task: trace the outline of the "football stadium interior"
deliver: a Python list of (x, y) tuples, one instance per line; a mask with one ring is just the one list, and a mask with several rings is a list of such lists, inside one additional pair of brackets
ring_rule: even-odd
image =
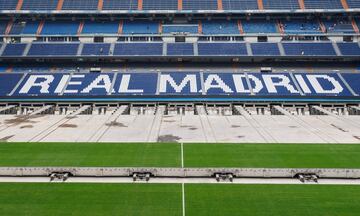
[(308, 215), (360, 215), (360, 61), (360, 0), (0, 0), (0, 183), (0, 215), (65, 215), (71, 211), (72, 215)]

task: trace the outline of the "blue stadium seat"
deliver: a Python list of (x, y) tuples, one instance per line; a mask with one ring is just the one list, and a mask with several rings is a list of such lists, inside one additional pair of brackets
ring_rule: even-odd
[(343, 17), (337, 17), (336, 19), (326, 20), (322, 20), (326, 28), (327, 33), (340, 33), (342, 34), (347, 33), (351, 34), (355, 33), (355, 32), (351, 23), (352, 22), (348, 20), (347, 17), (341, 18)]
[(263, 0), (263, 3), (264, 9), (271, 10), (296, 10), (300, 9), (300, 8), (298, 0)]
[(306, 10), (307, 9), (343, 9), (342, 5), (340, 0), (304, 0)]
[(162, 33), (166, 34), (171, 33), (188, 33), (197, 34), (198, 32), (198, 24), (173, 24), (169, 25), (163, 25), (162, 28)]
[(252, 52), (254, 56), (279, 56), (280, 54), (280, 52), (277, 43), (252, 43), (251, 46)]
[(112, 21), (114, 22), (108, 21), (86, 21), (84, 24), (82, 32), (82, 34), (116, 34), (118, 33), (119, 25), (119, 21)]
[(25, 0), (23, 1), (22, 10), (55, 10), (57, 6), (58, 2), (58, 0)]
[(163, 48), (163, 44), (161, 43), (117, 43), (115, 46), (113, 55), (116, 56), (162, 56)]
[(290, 34), (320, 34), (324, 33), (321, 31), (320, 24), (315, 20), (310, 20), (298, 19), (294, 20), (281, 20), (285, 33)]
[(360, 1), (358, 0), (347, 0), (347, 1), (349, 8), (360, 8)]
[(202, 30), (203, 34), (207, 35), (214, 34), (240, 34), (239, 29), (236, 21), (227, 21), (225, 20), (221, 21), (215, 20), (213, 21), (206, 21), (202, 22)]
[(79, 27), (79, 21), (46, 21), (43, 27), (41, 34), (44, 35), (76, 35), (78, 31)]
[(138, 7), (138, 1), (136, 0), (120, 0), (122, 1), (116, 0), (104, 0), (103, 3), (103, 10), (136, 10)]
[(18, 0), (0, 0), (0, 10), (15, 10), (18, 2)]
[(248, 55), (245, 43), (198, 43), (198, 54), (201, 56), (244, 56)]
[(98, 4), (98, 0), (64, 0), (64, 1), (63, 5), (62, 10), (97, 10)]
[(183, 10), (217, 10), (217, 0), (183, 0)]
[(0, 94), (1, 96), (5, 96), (11, 92), (15, 87), (23, 75), (24, 74), (19, 74), (3, 73), (5, 74), (0, 74), (0, 80), (6, 80), (6, 82), (1, 82), (0, 89)]
[(242, 20), (242, 24), (244, 33), (276, 33), (278, 32), (276, 24), (276, 22), (272, 20)]
[(33, 43), (29, 51), (28, 56), (76, 56), (79, 44), (80, 43)]
[(124, 21), (123, 28), (123, 34), (158, 34), (159, 32), (159, 24), (158, 22), (142, 21)]
[(24, 21), (15, 21), (13, 24), (9, 34), (11, 35), (15, 35), (22, 34), (26, 25), (26, 22)]
[(194, 55), (193, 43), (168, 43), (167, 46), (167, 55), (172, 56), (179, 56)]
[(178, 0), (143, 0), (143, 10), (177, 10), (178, 8)]
[(360, 84), (359, 86), (360, 80), (360, 76), (357, 72), (357, 74), (351, 73), (353, 74), (348, 73), (348, 74), (343, 73), (342, 75), (341, 73), (342, 76), (351, 87), (354, 92), (358, 95), (360, 95)]
[(285, 54), (291, 56), (336, 56), (336, 53), (331, 43), (310, 43), (312, 42), (300, 43), (294, 42), (292, 43), (282, 43), (285, 51)]
[(110, 44), (108, 43), (86, 43), (83, 48), (82, 51), (82, 56), (108, 56), (109, 54), (110, 48)]
[(223, 4), (223, 9), (226, 10), (258, 10), (258, 5), (256, 0), (222, 0)]
[(342, 55), (349, 56), (356, 56), (360, 57), (360, 48), (358, 43), (337, 43), (338, 46)]
[(22, 56), (24, 51), (27, 44), (15, 43), (17, 44), (7, 44), (5, 49), (2, 55), (3, 56)]
[(7, 27), (8, 22), (4, 21), (0, 21), (0, 35), (4, 35)]

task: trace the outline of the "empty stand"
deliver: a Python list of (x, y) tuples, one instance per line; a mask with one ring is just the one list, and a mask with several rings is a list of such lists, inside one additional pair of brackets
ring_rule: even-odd
[(119, 25), (119, 21), (85, 21), (82, 32), (82, 34), (117, 34), (118, 32)]
[(18, 0), (0, 0), (0, 10), (15, 10), (18, 3)]
[(253, 43), (251, 44), (252, 54), (255, 56), (279, 56), (280, 54), (279, 48), (277, 43)]
[(98, 6), (98, 0), (64, 0), (64, 1), (63, 5), (62, 10), (97, 10)]
[(307, 9), (343, 9), (343, 7), (340, 0), (304, 0), (306, 10)]
[(360, 56), (360, 48), (358, 43), (337, 43), (337, 44), (342, 55), (349, 56)]
[(166, 34), (169, 33), (188, 33), (197, 34), (198, 32), (198, 24), (172, 24), (170, 25), (162, 25), (162, 33)]
[(246, 43), (198, 43), (198, 54), (202, 56), (242, 56), (247, 55)]
[(358, 0), (347, 0), (347, 1), (349, 8), (360, 8), (360, 1)]
[(202, 30), (203, 34), (209, 35), (214, 34), (239, 34), (239, 30), (236, 21), (229, 21), (225, 20), (221, 21), (215, 20), (213, 21), (203, 21), (202, 24)]
[(155, 34), (159, 33), (159, 24), (158, 22), (142, 21), (124, 21), (123, 26), (122, 33), (125, 34)]
[(76, 35), (79, 27), (79, 21), (46, 21), (42, 29), (41, 35)]
[(263, 0), (263, 3), (264, 9), (271, 10), (296, 10), (300, 9), (300, 8), (298, 0)]
[(244, 33), (277, 33), (278, 31), (277, 32), (276, 22), (272, 20), (242, 20), (242, 25)]
[(138, 6), (138, 1), (136, 0), (120, 0), (122, 1), (116, 0), (103, 0), (103, 10), (136, 10)]
[(217, 10), (217, 0), (183, 0), (183, 10)]
[(226, 10), (258, 10), (258, 5), (256, 0), (222, 0), (223, 5), (223, 9)]
[(5, 49), (2, 55), (2, 56), (6, 57), (13, 56), (22, 56), (24, 51), (27, 44), (7, 44)]
[(56, 10), (58, 2), (58, 0), (23, 0), (22, 9), (23, 10)]
[(178, 8), (178, 0), (143, 0), (143, 10), (177, 10)]
[(167, 55), (172, 56), (179, 56), (194, 55), (194, 45), (191, 43), (171, 43), (167, 44)]
[(7, 27), (8, 22), (4, 21), (0, 21), (0, 35), (4, 35)]
[(285, 51), (285, 54), (291, 56), (336, 56), (336, 53), (331, 43), (303, 43), (298, 43), (294, 42), (292, 43), (282, 43), (283, 46)]
[(161, 43), (117, 43), (116, 45), (115, 43), (114, 51), (113, 55), (116, 56), (162, 56), (163, 48), (163, 44)]
[(82, 56), (108, 56), (109, 54), (110, 48), (110, 44), (108, 43), (85, 43), (82, 50)]
[(79, 44), (80, 43), (33, 43), (28, 53), (28, 56), (76, 56)]

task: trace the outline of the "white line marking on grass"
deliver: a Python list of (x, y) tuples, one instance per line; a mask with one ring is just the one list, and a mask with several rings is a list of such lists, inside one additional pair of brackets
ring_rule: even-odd
[(183, 143), (181, 143), (181, 167), (184, 168), (184, 154)]
[(185, 194), (184, 183), (182, 183), (182, 216), (185, 216)]

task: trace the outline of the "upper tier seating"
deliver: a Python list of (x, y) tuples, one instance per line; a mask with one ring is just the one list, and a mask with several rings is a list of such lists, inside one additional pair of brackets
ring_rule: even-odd
[(217, 10), (217, 0), (183, 0), (183, 10)]
[(263, 0), (263, 3), (264, 9), (273, 10), (281, 10), (279, 9), (288, 10), (295, 10), (300, 9), (299, 3), (298, 0)]
[(103, 10), (137, 10), (138, 6), (138, 1), (136, 0), (104, 0), (103, 3)]
[(0, 0), (0, 10), (15, 10), (18, 2), (18, 0)]
[(198, 24), (188, 24), (184, 25), (178, 24), (173, 24), (169, 25), (163, 25), (162, 28), (163, 28), (162, 33), (166, 34), (171, 33), (188, 33), (197, 34), (198, 32)]
[(27, 21), (25, 25), (21, 30), (22, 32), (19, 34), (25, 34), (32, 35), (36, 34), (39, 26), (39, 22), (37, 21)]
[(97, 10), (98, 4), (98, 0), (64, 0), (64, 1), (63, 5), (62, 10)]
[(193, 43), (170, 43), (168, 44), (167, 45), (167, 55), (172, 56), (179, 56), (194, 55)]
[(201, 56), (242, 56), (247, 55), (246, 43), (198, 43), (198, 54)]
[(23, 1), (22, 10), (55, 10), (57, 6), (58, 2), (58, 0), (25, 0)]
[(227, 20), (221, 21), (214, 20), (212, 21), (206, 21), (202, 22), (202, 28), (203, 34), (207, 34), (205, 35), (212, 34), (239, 34), (239, 30), (236, 21), (225, 21)]
[(119, 21), (85, 21), (82, 32), (82, 34), (117, 34), (119, 29)]
[(257, 1), (253, 0), (222, 0), (223, 4), (223, 9), (226, 10), (258, 10), (258, 6)]
[(113, 55), (116, 56), (162, 56), (163, 48), (163, 44), (161, 43), (116, 43), (115, 46)]
[(326, 28), (327, 33), (355, 33), (353, 27), (351, 23), (348, 19), (344, 18), (337, 18), (336, 20), (332, 19), (333, 20), (323, 20), (323, 22)]
[(7, 27), (8, 22), (4, 21), (0, 21), (0, 35), (4, 35)]
[(292, 42), (288, 43), (283, 43), (284, 51), (285, 49), (285, 54), (289, 56), (336, 56), (336, 53), (331, 43), (309, 43), (311, 42), (303, 43)]
[(252, 43), (251, 46), (252, 52), (254, 56), (279, 56), (280, 54), (279, 48), (277, 43)]
[(22, 56), (24, 51), (27, 44), (23, 44), (17, 43), (19, 44), (7, 44), (5, 49), (3, 53), (2, 52), (2, 56)]
[(312, 20), (303, 20), (297, 19), (299, 20), (289, 20), (291, 21), (284, 20), (280, 21), (282, 22), (282, 26), (286, 34), (320, 34), (322, 33), (319, 22), (318, 21)]
[(349, 8), (360, 8), (360, 1), (358, 0), (347, 0), (347, 1)]
[(82, 56), (108, 56), (109, 54), (110, 48), (110, 44), (106, 43), (86, 43), (83, 48), (82, 51)]
[(79, 21), (46, 21), (43, 27), (41, 34), (44, 35), (76, 35), (79, 28)]
[(337, 43), (338, 46), (342, 55), (349, 56), (360, 56), (360, 48), (358, 43)]
[(143, 10), (177, 10), (178, 8), (178, 0), (143, 0)]
[(76, 56), (79, 44), (80, 43), (33, 43), (28, 53), (28, 56)]
[(123, 34), (157, 34), (159, 31), (159, 24), (158, 22), (142, 21), (124, 21), (123, 26)]
[(343, 9), (343, 7), (340, 0), (304, 0), (306, 10), (307, 9)]
[(244, 33), (278, 33), (275, 21), (271, 20), (252, 20), (246, 21), (248, 20), (242, 20), (242, 24)]

